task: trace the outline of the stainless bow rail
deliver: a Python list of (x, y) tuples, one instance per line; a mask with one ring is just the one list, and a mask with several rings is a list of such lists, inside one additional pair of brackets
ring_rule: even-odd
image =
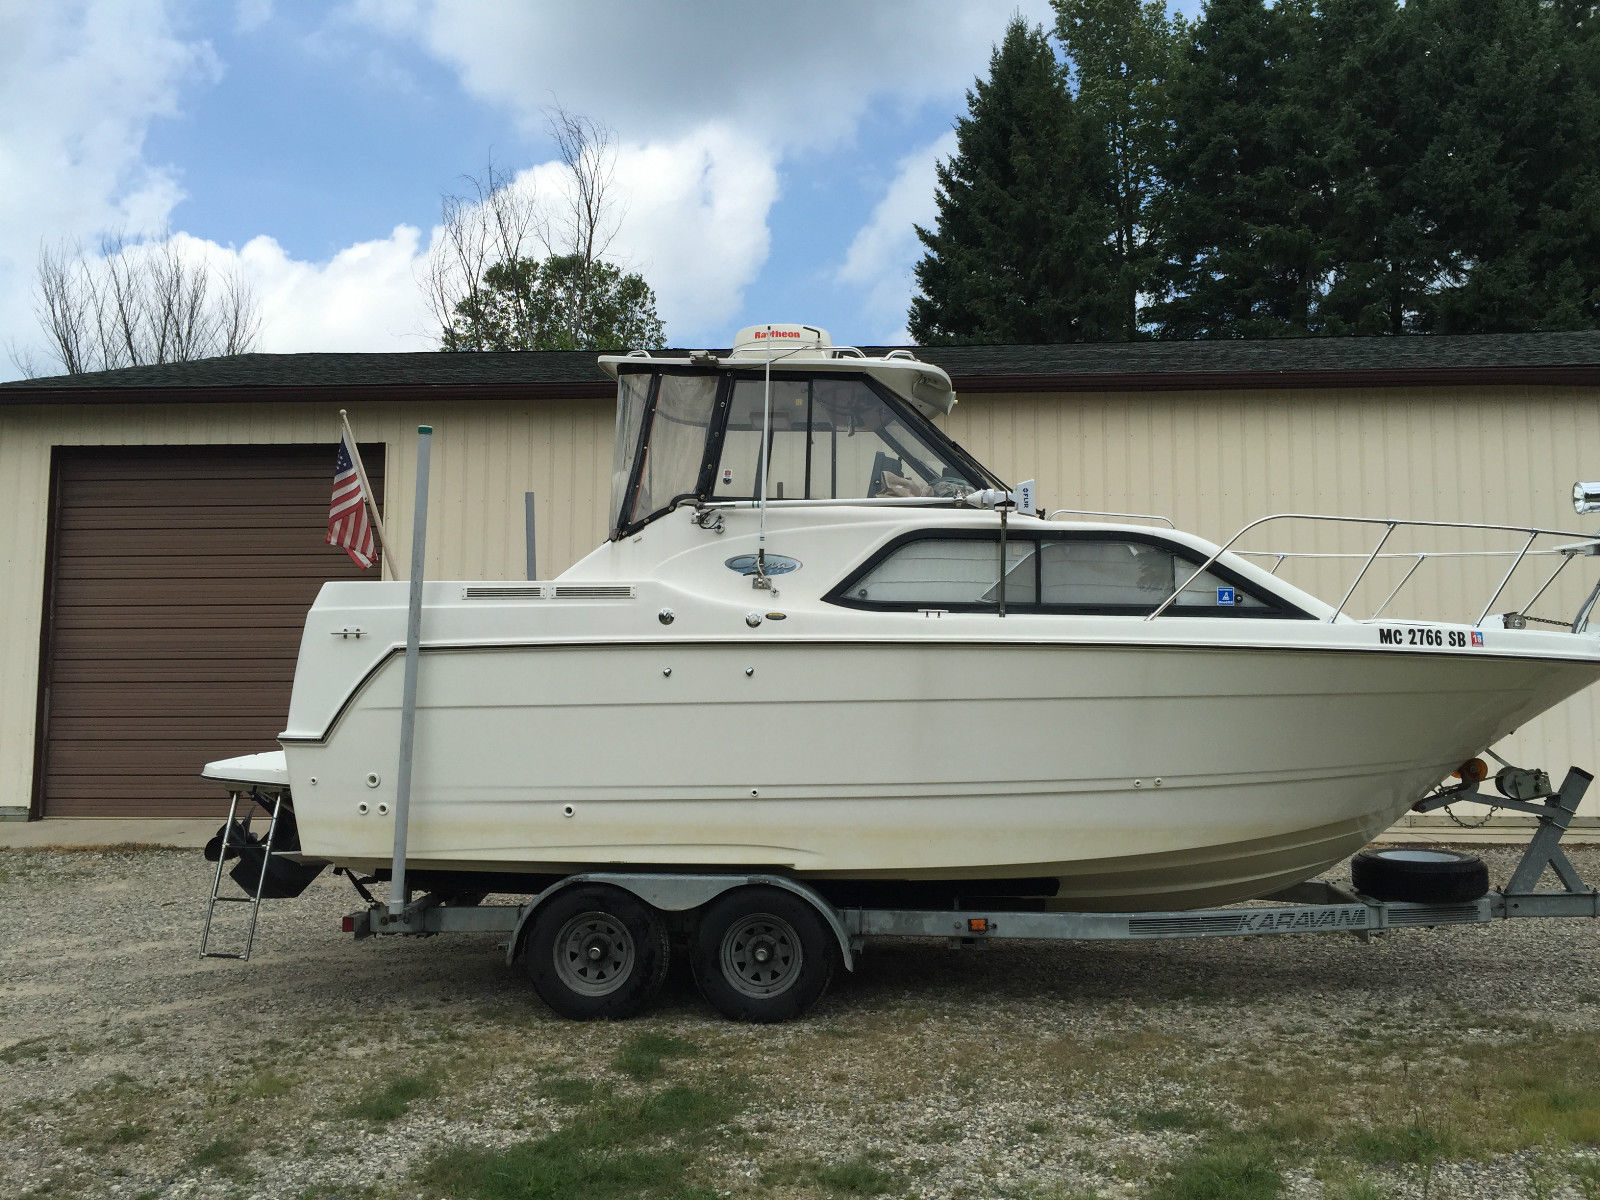
[[(1443, 558), (1512, 556), (1513, 560), (1474, 623), (1481, 623), (1489, 614), (1521, 564), (1531, 555), (1559, 554), (1562, 559), (1527, 602), (1513, 613), (1523, 614), (1537, 602), (1574, 557), (1600, 555), (1600, 541), (1593, 534), (1532, 526), (1302, 513), (1278, 513), (1256, 519), (1239, 529), (1182, 582), (1144, 620), (1153, 620), (1166, 612), (1189, 586), (1228, 553), (1244, 556), (1276, 558), (1273, 575), (1285, 560), (1307, 558), (1358, 558), (1362, 565), (1332, 613), (1326, 619), (1330, 624), (1338, 619), (1375, 561), (1384, 558), (1415, 560), (1410, 569), (1374, 612), (1375, 617), (1384, 611), (1427, 560)], [(1366, 554), (1314, 553), (1236, 550), (1232, 548), (1250, 531), (1275, 521), (1299, 521), (1383, 527), (1373, 549)], [(1428, 551), (1383, 555), (1383, 548), (1397, 528), (1453, 529), (1493, 533), (1527, 535), (1518, 548), (1495, 551), (1460, 552)], [(1599, 581), (1572, 624), (1572, 632), (1581, 632), (1600, 595)], [(1532, 548), (1540, 537), (1576, 539), (1568, 544), (1537, 552)]]

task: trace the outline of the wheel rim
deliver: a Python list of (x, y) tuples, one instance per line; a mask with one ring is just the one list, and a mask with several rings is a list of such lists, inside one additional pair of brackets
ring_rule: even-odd
[(754, 999), (780, 994), (792, 987), (799, 976), (803, 961), (803, 953), (799, 936), (788, 922), (772, 914), (751, 914), (732, 924), (723, 936), (720, 954), (722, 973), (728, 984), (741, 994)]
[(1386, 849), (1380, 852), (1381, 857), (1392, 862), (1419, 863), (1453, 863), (1463, 861), (1459, 855), (1441, 851), (1408, 849), (1404, 850)]
[(554, 941), (554, 967), (561, 982), (572, 991), (589, 996), (605, 996), (619, 989), (632, 976), (635, 960), (635, 948), (633, 938), (624, 924), (608, 912), (591, 911), (578, 914), (563, 924)]

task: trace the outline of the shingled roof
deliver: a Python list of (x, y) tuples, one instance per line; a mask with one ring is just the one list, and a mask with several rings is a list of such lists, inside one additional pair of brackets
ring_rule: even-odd
[[(907, 347), (919, 357), (945, 368), (961, 391), (1046, 391), (1422, 385), (1431, 384), (1542, 383), (1600, 386), (1600, 330), (1563, 333), (1162, 342), (1063, 345)], [(346, 399), (600, 397), (613, 390), (589, 351), (250, 354), (0, 384), (0, 404), (52, 402), (113, 403), (170, 401), (327, 399), (331, 391)], [(894, 347), (869, 347), (868, 354)]]

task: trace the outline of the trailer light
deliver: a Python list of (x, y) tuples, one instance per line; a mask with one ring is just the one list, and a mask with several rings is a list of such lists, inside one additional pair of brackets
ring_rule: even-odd
[(347, 933), (355, 933), (355, 928), (356, 918), (352, 915), (347, 915), (342, 918), (341, 925), (342, 932)]
[(989, 919), (980, 917), (978, 918), (969, 918), (967, 922), (967, 928), (969, 933), (985, 933), (989, 931)]
[(1483, 758), (1473, 758), (1462, 764), (1453, 774), (1467, 784), (1478, 784), (1488, 777), (1489, 771), (1488, 765)]

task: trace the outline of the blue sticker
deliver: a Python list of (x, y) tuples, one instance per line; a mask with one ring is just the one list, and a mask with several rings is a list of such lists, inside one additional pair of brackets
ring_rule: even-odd
[(1220, 606), (1231, 606), (1236, 604), (1236, 590), (1231, 587), (1218, 587), (1216, 592), (1217, 596), (1217, 604)]

